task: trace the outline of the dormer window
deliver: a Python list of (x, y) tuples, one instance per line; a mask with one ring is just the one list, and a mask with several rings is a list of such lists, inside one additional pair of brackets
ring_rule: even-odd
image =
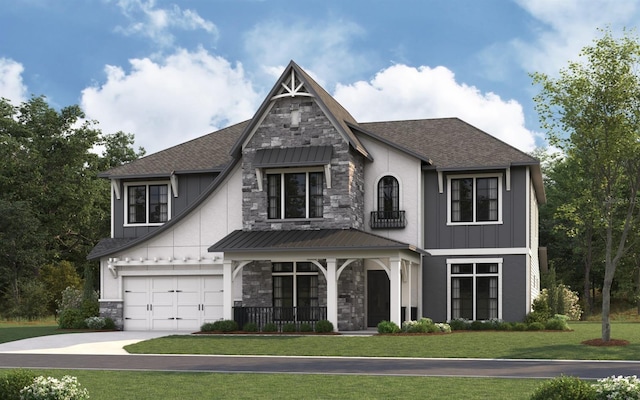
[(268, 219), (289, 219), (322, 218), (323, 214), (323, 172), (307, 171), (294, 172), (267, 173), (268, 195)]
[(152, 225), (161, 224), (166, 222), (170, 219), (169, 210), (169, 183), (157, 184), (136, 184), (125, 185), (126, 190), (125, 207), (125, 225)]

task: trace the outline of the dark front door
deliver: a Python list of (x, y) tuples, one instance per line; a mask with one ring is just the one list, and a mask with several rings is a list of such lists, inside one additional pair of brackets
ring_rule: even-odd
[(367, 273), (367, 314), (368, 316), (367, 327), (376, 327), (381, 321), (390, 319), (390, 282), (386, 272), (383, 270), (369, 270)]

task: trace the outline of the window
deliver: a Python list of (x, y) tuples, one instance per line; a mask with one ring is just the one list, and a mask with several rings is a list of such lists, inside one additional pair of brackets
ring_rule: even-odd
[(126, 189), (125, 224), (160, 224), (169, 221), (169, 188), (168, 184), (137, 184), (135, 185), (127, 185)]
[(449, 288), (449, 313), (450, 319), (487, 320), (501, 318), (500, 300), (501, 292), (501, 277), (500, 272), (502, 259), (494, 260), (479, 260), (475, 262), (471, 260), (448, 260)]
[(501, 181), (500, 176), (479, 176), (475, 177), (449, 177), (449, 223), (501, 223), (501, 201), (500, 197), (501, 187)]
[(309, 218), (321, 218), (323, 214), (323, 172), (292, 172), (286, 173), (267, 174), (268, 192), (268, 219), (274, 219)]
[(383, 176), (378, 183), (378, 211), (380, 215), (379, 218), (390, 219), (398, 219), (399, 203), (399, 187), (398, 180), (392, 176)]
[(273, 263), (273, 297), (274, 317), (279, 320), (294, 320), (305, 321), (317, 320), (319, 315), (318, 286), (318, 274), (317, 269), (312, 263), (306, 262), (290, 262), (286, 263)]

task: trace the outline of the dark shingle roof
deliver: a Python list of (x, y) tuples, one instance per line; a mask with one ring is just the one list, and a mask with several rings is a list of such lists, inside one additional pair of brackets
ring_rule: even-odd
[(293, 230), (271, 231), (248, 231), (238, 230), (234, 231), (209, 248), (209, 252), (216, 252), (235, 253), (251, 251), (268, 252), (305, 251), (315, 250), (322, 251), (367, 250), (404, 250), (419, 251), (414, 246), (355, 229), (326, 229), (322, 230)]
[(144, 157), (127, 164), (109, 170), (100, 174), (100, 176), (110, 178), (133, 177), (168, 176), (173, 172), (189, 172), (222, 171), (232, 160), (229, 150), (238, 139), (249, 121), (245, 121), (195, 139), (153, 154)]
[(109, 254), (113, 251), (117, 250), (128, 244), (132, 243), (136, 239), (130, 238), (105, 238), (100, 240), (87, 256), (89, 260), (97, 258), (103, 255)]
[(353, 128), (375, 137), (431, 162), (435, 167), (443, 169), (452, 169), (494, 167), (529, 164), (537, 164), (538, 160), (477, 128), (457, 118), (430, 119), (361, 123)]

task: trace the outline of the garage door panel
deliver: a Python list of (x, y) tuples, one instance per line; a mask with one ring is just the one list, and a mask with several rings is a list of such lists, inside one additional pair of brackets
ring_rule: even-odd
[(124, 300), (125, 329), (130, 330), (184, 330), (197, 331), (203, 323), (221, 319), (223, 315), (223, 309), (222, 276), (168, 276), (166, 277), (125, 277), (123, 283), (125, 291)]

